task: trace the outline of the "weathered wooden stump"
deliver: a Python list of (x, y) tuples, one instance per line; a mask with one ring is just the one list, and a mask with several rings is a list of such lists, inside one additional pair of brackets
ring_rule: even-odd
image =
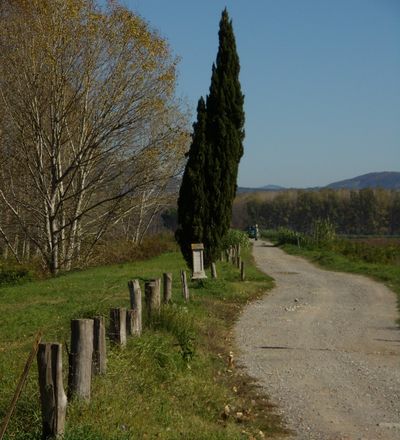
[(129, 312), (130, 314), (129, 318), (126, 318), (130, 320), (129, 322), (133, 327), (134, 335), (140, 336), (142, 332), (142, 294), (139, 282), (140, 281), (136, 279), (128, 282), (128, 286), (130, 293), (130, 298), (131, 310), (135, 310), (135, 313)]
[(160, 288), (160, 283), (161, 285), (160, 279), (153, 279), (145, 282), (145, 298), (147, 317), (150, 321), (154, 315), (158, 315), (160, 312), (161, 303)]
[(236, 258), (236, 265), (239, 270), (241, 266), (241, 259), (240, 255), (237, 255)]
[(164, 273), (163, 276), (163, 303), (166, 304), (170, 303), (172, 298), (172, 273)]
[(90, 399), (92, 365), (93, 345), (93, 337), (94, 321), (91, 319), (77, 319), (75, 320), (71, 320), (71, 344), (69, 356), (69, 368), (68, 393), (69, 397), (77, 397), (89, 401)]
[(97, 375), (106, 373), (106, 364), (107, 360), (106, 355), (106, 339), (105, 320), (104, 316), (98, 316), (94, 318), (94, 328), (93, 347), (92, 370), (93, 374)]
[(229, 249), (225, 249), (225, 261), (229, 263), (230, 261), (230, 251)]
[(139, 311), (136, 309), (128, 309), (126, 312), (126, 329), (127, 335), (132, 336), (140, 336), (142, 331), (141, 316), (139, 321)]
[(122, 347), (126, 346), (126, 308), (111, 308), (110, 311), (110, 319), (109, 338), (113, 343)]
[(217, 274), (216, 265), (215, 263), (211, 263), (211, 275), (213, 279), (216, 279), (217, 278)]
[(189, 300), (189, 291), (187, 283), (187, 279), (186, 272), (185, 270), (181, 270), (181, 275), (182, 291), (183, 297), (187, 303)]
[(42, 413), (42, 438), (46, 439), (58, 437), (63, 435), (64, 431), (67, 403), (67, 398), (63, 386), (62, 361), (62, 345), (58, 343), (41, 343), (39, 346), (37, 356), (39, 383), (41, 409)]
[(245, 265), (244, 261), (241, 262), (241, 266), (240, 275), (241, 281), (245, 281)]

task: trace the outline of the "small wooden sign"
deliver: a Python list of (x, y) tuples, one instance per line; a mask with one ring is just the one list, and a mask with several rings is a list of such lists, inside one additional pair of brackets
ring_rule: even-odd
[(193, 267), (192, 280), (201, 279), (203, 279), (208, 278), (207, 277), (204, 270), (204, 258), (203, 260), (204, 245), (201, 243), (194, 243), (196, 244), (191, 244), (192, 253), (193, 257)]

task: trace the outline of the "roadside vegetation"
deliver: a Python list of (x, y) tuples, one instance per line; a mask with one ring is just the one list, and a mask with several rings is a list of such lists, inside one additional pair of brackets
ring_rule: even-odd
[[(257, 270), (252, 262), (249, 249), (242, 245), (242, 255), (246, 263), (246, 281), (241, 283), (238, 269), (229, 263), (217, 263), (218, 278), (189, 283), (191, 299), (188, 304), (183, 301), (178, 271), (186, 266), (182, 257), (175, 249), (149, 260), (94, 268), (70, 273), (54, 278), (30, 282), (21, 285), (5, 286), (0, 289), (0, 307), (2, 311), (2, 321), (0, 337), (0, 420), (4, 417), (36, 331), (42, 329), (44, 341), (68, 342), (70, 318), (89, 317), (100, 314), (107, 316), (110, 307), (129, 306), (128, 279), (138, 278), (142, 284), (145, 279), (161, 276), (163, 272), (173, 272), (173, 304), (164, 307), (159, 319), (150, 326), (147, 322), (142, 337), (130, 339), (125, 350), (108, 347), (108, 373), (104, 376), (95, 378), (92, 384), (92, 398), (89, 405), (75, 400), (68, 408), (65, 440), (87, 439), (93, 440), (149, 438), (168, 439), (256, 439), (283, 432), (279, 419), (266, 399), (259, 393), (258, 389), (237, 365), (228, 362), (230, 351), (234, 350), (231, 338), (231, 328), (242, 307), (272, 286), (272, 280)], [(5, 439), (40, 439), (41, 425), (36, 366), (33, 366)], [(67, 373), (67, 357), (65, 352), (63, 361), (65, 377)]]
[(292, 254), (305, 256), (313, 262), (332, 270), (364, 274), (383, 282), (400, 296), (400, 236), (381, 237), (377, 236), (353, 236), (345, 237), (336, 235), (334, 226), (328, 221), (319, 220), (314, 223), (308, 234), (285, 228), (274, 230), (263, 231), (263, 237), (268, 238), (288, 252)]

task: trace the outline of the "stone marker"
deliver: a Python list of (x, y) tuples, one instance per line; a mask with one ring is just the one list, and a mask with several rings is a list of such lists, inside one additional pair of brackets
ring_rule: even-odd
[(203, 258), (204, 246), (201, 242), (197, 244), (192, 244), (191, 246), (193, 257), (193, 267), (192, 280), (204, 279), (207, 278), (207, 277), (204, 270), (204, 262)]

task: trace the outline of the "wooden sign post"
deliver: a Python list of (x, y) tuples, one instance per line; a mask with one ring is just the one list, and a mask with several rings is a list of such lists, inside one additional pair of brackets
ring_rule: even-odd
[(201, 242), (197, 244), (192, 244), (191, 246), (193, 258), (193, 267), (192, 280), (204, 279), (207, 278), (207, 277), (204, 270), (204, 260), (203, 258), (204, 246)]

